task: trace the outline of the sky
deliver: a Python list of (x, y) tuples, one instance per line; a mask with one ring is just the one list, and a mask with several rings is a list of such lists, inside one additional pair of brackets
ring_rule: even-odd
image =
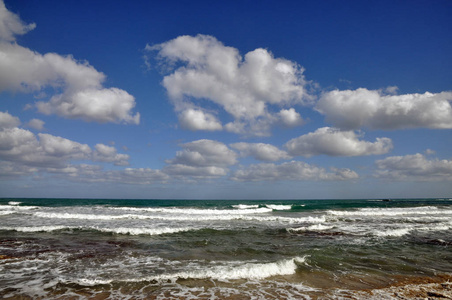
[(422, 1), (174, 1), (0, 0), (0, 197), (131, 198), (158, 199), (284, 199), (452, 197), (452, 2), (448, 0)]

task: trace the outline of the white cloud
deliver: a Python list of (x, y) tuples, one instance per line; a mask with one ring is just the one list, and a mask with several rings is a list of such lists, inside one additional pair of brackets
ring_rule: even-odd
[(379, 129), (425, 128), (452, 128), (452, 92), (432, 93), (427, 92), (423, 94), (385, 95), (380, 91), (372, 90), (361, 88), (356, 90), (348, 90), (342, 91), (336, 90), (323, 94), (317, 104), (316, 109), (326, 116), (327, 121), (342, 129), (357, 129), (363, 127)]
[(111, 162), (118, 166), (125, 166), (129, 165), (129, 155), (125, 154), (121, 154), (117, 153), (117, 151), (115, 147), (109, 146), (102, 144), (96, 144), (95, 146), (95, 150), (93, 154), (93, 160), (96, 161), (107, 162)]
[(347, 180), (356, 179), (359, 177), (357, 173), (349, 169), (340, 169), (332, 168), (330, 173), (323, 168), (316, 167), (303, 162), (295, 161), (290, 162), (286, 162), (278, 165), (273, 163), (264, 163), (252, 165), (237, 171), (231, 176), (231, 179), (237, 181), (281, 181), (288, 180), (292, 181), (311, 180)]
[(187, 129), (195, 131), (198, 130), (207, 130), (209, 131), (222, 130), (222, 126), (220, 122), (216, 118), (214, 115), (204, 112), (199, 109), (190, 109), (183, 110), (179, 115), (179, 120), (181, 127)]
[(89, 146), (85, 144), (83, 144), (60, 137), (48, 134), (38, 133), (40, 147), (46, 155), (53, 157), (63, 157), (66, 159), (87, 159), (91, 153), (91, 150)]
[(384, 154), (388, 152), (392, 149), (392, 141), (388, 138), (377, 138), (374, 143), (366, 141), (359, 140), (360, 136), (353, 131), (340, 131), (339, 129), (327, 127), (323, 127), (318, 129), (314, 132), (309, 133), (293, 139), (286, 143), (285, 146), (290, 154), (294, 156), (303, 156), (308, 157), (322, 154), (332, 156), (352, 156), (375, 155)]
[(224, 127), (227, 131), (242, 135), (244, 137), (266, 136), (270, 136), (270, 130), (272, 125), (280, 123), (281, 124), (277, 114), (275, 115), (270, 114), (266, 114), (265, 116), (252, 120), (236, 120), (232, 122), (227, 123)]
[[(77, 160), (86, 160), (108, 162), (123, 166), (128, 164), (129, 155), (123, 154), (118, 154), (116, 148), (101, 144), (97, 144), (94, 151), (86, 144), (82, 144), (65, 138), (43, 133), (35, 134), (28, 130), (12, 126), (20, 124), (20, 120), (7, 113), (0, 112), (0, 124), (5, 123), (9, 126), (3, 126), (0, 130), (0, 160), (9, 162), (8, 167), (12, 169), (13, 163), (19, 169), (24, 169), (23, 166), (32, 167), (39, 167), (41, 171), (49, 169), (56, 170), (66, 168), (69, 162)], [(8, 122), (1, 122), (6, 120)]]
[(228, 171), (228, 166), (233, 165), (237, 163), (237, 154), (222, 143), (217, 141), (203, 139), (181, 145), (184, 150), (177, 152), (175, 158), (165, 161), (169, 164), (163, 170), (166, 174), (177, 176), (209, 177), (225, 176)]
[(242, 142), (240, 143), (236, 143), (229, 145), (233, 148), (239, 150), (242, 157), (251, 156), (258, 160), (270, 162), (271, 161), (276, 161), (284, 159), (290, 159), (291, 157), (286, 151), (281, 150), (274, 146), (269, 144), (259, 143), (246, 143)]
[(409, 180), (432, 181), (452, 181), (452, 160), (427, 159), (423, 154), (418, 153), (413, 155), (397, 156), (388, 157), (384, 159), (376, 161), (377, 169), (376, 176), (382, 178), (386, 178), (394, 180)]
[[(84, 161), (112, 163), (118, 166), (128, 166), (129, 155), (118, 153), (115, 147), (102, 144), (96, 144), (93, 151), (87, 144), (83, 144), (61, 137), (40, 133), (35, 136), (31, 131), (16, 127), (21, 123), (19, 119), (6, 112), (0, 112), (0, 177), (8, 178), (33, 174), (47, 175), (57, 174), (60, 179), (83, 182), (108, 182), (134, 184), (150, 184), (158, 182), (165, 182), (170, 177), (160, 170), (154, 170), (147, 168), (127, 168), (123, 170), (105, 171), (101, 165), (95, 165), (84, 163), (75, 164), (74, 161)], [(200, 151), (208, 157), (208, 142), (205, 151)], [(210, 154), (212, 163), (216, 162), (214, 155)], [(216, 151), (214, 146), (210, 151)], [(198, 149), (194, 145), (192, 149)], [(186, 147), (191, 149), (190, 144)]]
[(261, 126), (264, 118), (264, 123), (272, 123), (277, 114), (268, 109), (273, 105), (284, 106), (295, 104), (304, 104), (310, 98), (305, 89), (306, 82), (303, 75), (303, 68), (291, 61), (280, 58), (274, 58), (272, 54), (265, 49), (257, 49), (248, 53), (242, 58), (237, 49), (225, 46), (212, 36), (199, 35), (195, 36), (182, 36), (161, 44), (145, 47), (151, 51), (158, 51), (158, 57), (164, 61), (170, 67), (178, 66), (172, 73), (164, 77), (163, 84), (177, 111), (184, 109), (187, 104), (200, 100), (208, 100), (218, 105), (234, 118), (234, 121), (224, 128), (234, 132), (262, 135), (268, 134), (268, 127)]
[(303, 124), (304, 122), (299, 113), (296, 112), (294, 108), (289, 108), (291, 109), (282, 109), (278, 114), (281, 124), (287, 127), (293, 127), (298, 126)]
[(33, 133), (27, 130), (22, 129), (16, 127), (4, 129), (0, 131), (0, 158), (3, 160), (18, 160), (29, 161), (31, 157), (35, 157), (37, 154), (35, 150), (39, 147), (39, 143)]
[(383, 90), (384, 92), (388, 94), (395, 95), (397, 94), (399, 88), (396, 86), (389, 86), (384, 89)]
[(45, 122), (41, 120), (37, 119), (32, 119), (25, 125), (36, 130), (40, 131), (44, 130), (44, 126)]
[(123, 171), (119, 172), (120, 179), (117, 180), (124, 183), (135, 184), (152, 184), (158, 182), (163, 182), (169, 179), (169, 176), (159, 170), (155, 170), (148, 168), (127, 168)]
[(42, 167), (47, 166), (60, 167), (64, 165), (70, 160), (90, 159), (91, 150), (88, 145), (75, 142), (64, 138), (42, 133), (38, 134), (39, 140), (31, 131), (15, 127), (0, 130), (0, 160), (10, 161), (29, 166), (38, 166)]
[(431, 149), (426, 149), (425, 152), (426, 155), (432, 155), (436, 153), (437, 152)]
[(131, 114), (135, 104), (135, 98), (123, 90), (116, 88), (104, 88), (102, 84), (105, 79), (105, 75), (95, 69), (85, 61), (77, 61), (71, 56), (62, 56), (54, 53), (40, 54), (10, 41), (14, 40), (14, 34), (23, 34), (34, 26), (23, 25), (19, 18), (7, 11), (1, 1), (0, 6), (0, 92), (5, 91), (35, 93), (42, 95), (43, 89), (52, 88), (55, 93), (50, 100), (37, 102), (37, 107), (40, 112), (47, 114), (55, 114), (68, 118), (78, 118), (88, 121), (126, 123), (139, 124), (139, 113)]
[(173, 164), (179, 164), (191, 166), (209, 166), (213, 165), (218, 166), (228, 166), (237, 163), (237, 154), (222, 143), (217, 141), (203, 139), (180, 145), (185, 149), (182, 151), (178, 151), (175, 158), (166, 162)]
[[(169, 176), (159, 170), (155, 170), (148, 168), (126, 168), (123, 170), (104, 170), (100, 165), (81, 164), (77, 165), (68, 165), (64, 168), (48, 168), (45, 170), (49, 173), (58, 174), (58, 178), (63, 178), (67, 180), (78, 182), (99, 183), (129, 184), (140, 185), (147, 185), (159, 183), (165, 183), (169, 178)], [(1, 164), (0, 169), (1, 171)]]
[(211, 166), (206, 166), (202, 167), (198, 166), (192, 166), (180, 164), (171, 164), (173, 165), (166, 166), (163, 171), (167, 174), (174, 176), (183, 177), (205, 178), (214, 177), (218, 177), (226, 175), (229, 169), (223, 167)]
[(15, 117), (11, 115), (7, 112), (1, 112), (0, 110), (0, 129), (7, 128), (13, 128), (19, 126), (21, 122), (20, 122), (19, 118)]
[(37, 107), (39, 111), (45, 114), (55, 114), (69, 118), (79, 118), (88, 121), (95, 121), (103, 123), (108, 122), (122, 122), (126, 123), (139, 124), (140, 118), (140, 114), (131, 115), (130, 112), (135, 106), (135, 102), (134, 97), (123, 90), (115, 88), (107, 89), (92, 89), (82, 90), (72, 94), (62, 94), (54, 96), (47, 102), (38, 102)]
[(4, 0), (0, 0), (0, 40), (11, 41), (15, 41), (15, 35), (22, 35), (35, 28), (36, 26), (34, 23), (26, 24), (20, 20), (19, 16), (7, 10), (3, 1)]
[(38, 172), (39, 169), (35, 167), (26, 166), (22, 165), (19, 165), (13, 162), (7, 161), (0, 161), (0, 178), (8, 178), (20, 176), (27, 175), (37, 172)]

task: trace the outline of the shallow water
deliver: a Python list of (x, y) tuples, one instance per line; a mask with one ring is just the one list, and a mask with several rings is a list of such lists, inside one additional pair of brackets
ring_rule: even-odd
[(452, 201), (447, 199), (361, 200), (238, 201), (125, 200), (24, 199), (2, 199), (0, 205), (0, 293), (4, 298), (20, 296), (45, 299), (72, 298), (195, 299), (201, 298), (236, 299), (293, 299), (359, 297), (355, 292), (391, 286), (405, 280), (434, 280), (452, 275)]

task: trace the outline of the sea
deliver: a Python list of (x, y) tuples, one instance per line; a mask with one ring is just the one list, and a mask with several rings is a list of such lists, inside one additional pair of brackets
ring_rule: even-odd
[(426, 287), (433, 284), (448, 288), (452, 279), (452, 199), (412, 199), (258, 200), (125, 200), (103, 199), (13, 199), (0, 199), (0, 297), (7, 299), (415, 299), (409, 296), (401, 297), (408, 287), (418, 287), (434, 299), (445, 295), (446, 291), (428, 291)]

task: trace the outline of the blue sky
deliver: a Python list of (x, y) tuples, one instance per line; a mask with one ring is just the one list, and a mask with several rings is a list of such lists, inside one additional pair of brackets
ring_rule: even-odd
[(219, 3), (208, 1), (49, 1), (0, 1), (0, 197), (53, 197), (267, 199), (436, 197), (452, 197), (452, 44), (451, 1), (226, 1)]

